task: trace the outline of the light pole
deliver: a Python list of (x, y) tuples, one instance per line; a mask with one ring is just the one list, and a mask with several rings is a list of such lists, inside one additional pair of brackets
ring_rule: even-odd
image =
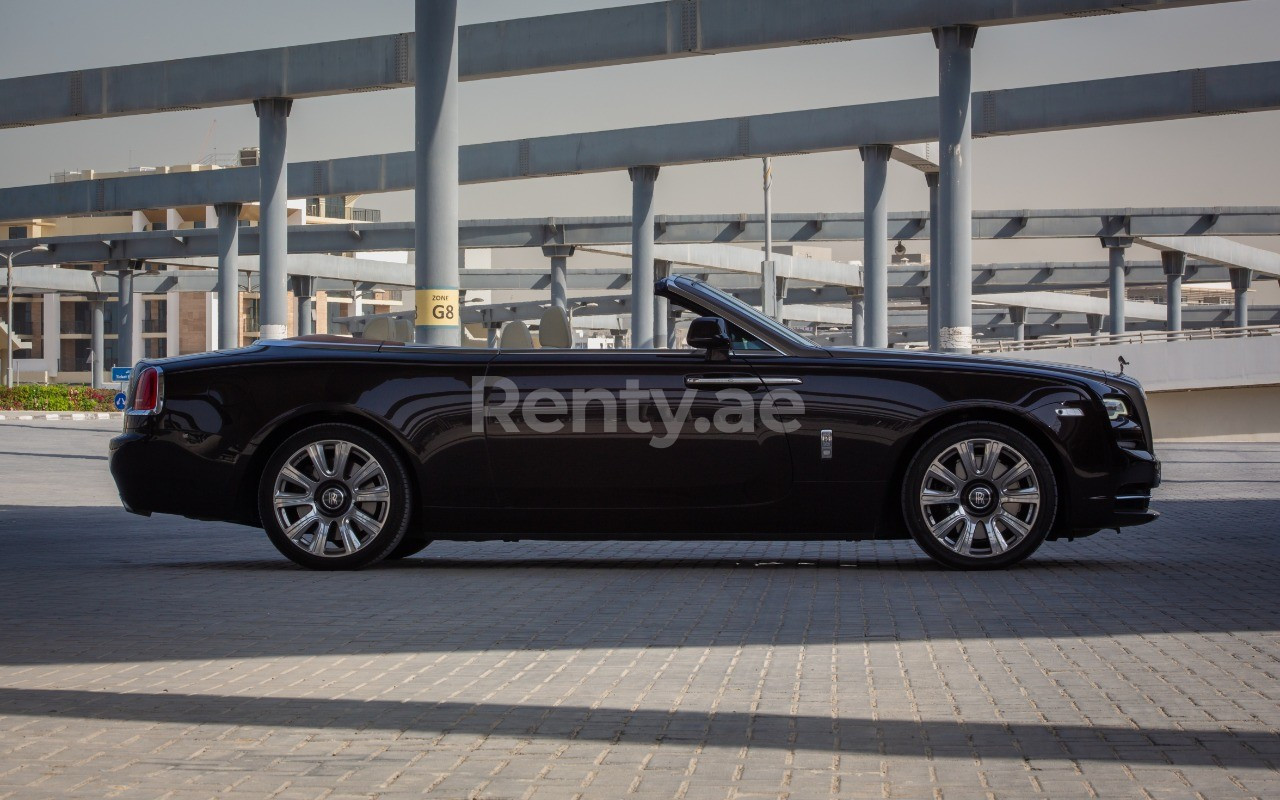
[(7, 291), (6, 340), (6, 388), (13, 388), (13, 337), (14, 333), (13, 324), (13, 260), (15, 256), (33, 252), (48, 252), (48, 246), (42, 244), (25, 250), (7, 252), (7, 270), (6, 283)]

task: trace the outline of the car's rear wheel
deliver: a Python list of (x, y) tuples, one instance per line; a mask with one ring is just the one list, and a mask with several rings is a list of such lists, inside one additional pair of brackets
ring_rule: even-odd
[(1029, 556), (1041, 545), (1054, 523), (1057, 506), (1056, 483), (1051, 465), (1036, 444), (1012, 427), (990, 422), (965, 422), (949, 427), (929, 439), (918, 451), (907, 470), (902, 497), (903, 514), (912, 537), (928, 555), (946, 566), (965, 569), (987, 569), (1008, 566)]
[(355, 569), (373, 564), (391, 554), (403, 540), (409, 524), (411, 492), (405, 467), (400, 457), (383, 440), (361, 428), (344, 424), (321, 424), (303, 430), (286, 439), (268, 460), (259, 488), (259, 513), (267, 534), (280, 552), (300, 565), (321, 570)]

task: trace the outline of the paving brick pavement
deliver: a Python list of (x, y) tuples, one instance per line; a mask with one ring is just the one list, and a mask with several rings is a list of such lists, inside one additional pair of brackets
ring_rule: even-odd
[(105, 442), (118, 422), (0, 421), (0, 797), (334, 798), (746, 798), (1280, 797), (1280, 445), (1164, 446), (1167, 484), (1158, 492), (1164, 519), (1146, 528), (1047, 545), (1026, 565), (1004, 572), (968, 574), (939, 570), (908, 543), (436, 543), (417, 558), (357, 573), (317, 574), (294, 568), (254, 529), (160, 517), (141, 519), (120, 511), (106, 470)]

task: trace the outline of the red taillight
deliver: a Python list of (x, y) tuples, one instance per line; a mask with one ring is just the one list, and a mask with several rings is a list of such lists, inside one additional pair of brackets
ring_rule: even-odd
[(141, 372), (138, 378), (132, 409), (136, 412), (155, 412), (158, 408), (160, 391), (159, 384), (160, 376), (158, 370), (153, 367), (148, 367)]

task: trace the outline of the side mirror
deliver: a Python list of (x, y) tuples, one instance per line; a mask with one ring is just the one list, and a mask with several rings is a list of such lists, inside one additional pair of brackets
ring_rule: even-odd
[(699, 317), (691, 323), (687, 333), (686, 340), (689, 346), (695, 349), (706, 349), (709, 353), (720, 350), (728, 350), (731, 346), (731, 341), (725, 321), (718, 317)]

